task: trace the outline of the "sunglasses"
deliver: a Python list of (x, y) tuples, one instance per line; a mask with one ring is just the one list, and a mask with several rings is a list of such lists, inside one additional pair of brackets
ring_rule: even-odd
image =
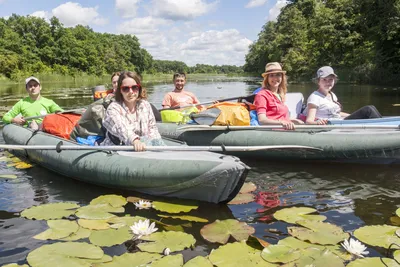
[(127, 93), (131, 90), (133, 91), (131, 92), (139, 91), (141, 88), (140, 84), (136, 85), (130, 86), (121, 86), (120, 88), (122, 92)]

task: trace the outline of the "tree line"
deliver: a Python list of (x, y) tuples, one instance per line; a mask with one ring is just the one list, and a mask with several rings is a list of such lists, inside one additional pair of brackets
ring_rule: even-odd
[(94, 32), (91, 28), (80, 25), (68, 28), (64, 26), (55, 16), (48, 22), (41, 18), (30, 16), (21, 16), (14, 14), (7, 19), (0, 17), (0, 74), (10, 79), (15, 80), (34, 74), (59, 74), (75, 76), (80, 73), (99, 76), (121, 70), (134, 70), (140, 73), (155, 73), (159, 72), (166, 73), (182, 72), (193, 73), (239, 73), (244, 71), (241, 67), (224, 65), (220, 66), (214, 66), (201, 64), (191, 67), (180, 61), (155, 60), (145, 49), (141, 48), (138, 38), (133, 35), (122, 35)]
[(246, 57), (244, 68), (245, 72), (263, 73), (266, 62), (277, 61), (281, 62), (292, 80), (308, 80), (315, 75), (316, 70), (321, 66), (330, 65), (337, 70), (342, 80), (362, 83), (393, 84), (398, 83), (400, 76), (400, 0), (290, 0), (287, 6), (283, 8), (276, 22), (268, 21), (263, 27), (256, 42), (252, 44)]

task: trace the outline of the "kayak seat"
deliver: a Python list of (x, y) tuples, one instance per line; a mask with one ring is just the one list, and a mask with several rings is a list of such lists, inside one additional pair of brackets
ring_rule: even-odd
[(303, 107), (304, 98), (302, 93), (298, 92), (294, 93), (287, 93), (286, 96), (286, 101), (285, 103), (289, 109), (290, 117), (292, 119), (297, 119), (301, 118), (298, 116), (301, 115)]

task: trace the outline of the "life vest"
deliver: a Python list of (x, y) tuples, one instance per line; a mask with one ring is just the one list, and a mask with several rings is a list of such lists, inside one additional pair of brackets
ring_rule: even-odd
[(104, 98), (108, 95), (112, 93), (113, 93), (113, 89), (107, 90), (105, 86), (101, 85), (97, 86), (96, 86), (92, 89), (93, 97), (94, 101), (96, 101), (100, 99)]
[(249, 110), (255, 110), (255, 105), (247, 103), (221, 102), (222, 103), (217, 103), (208, 107), (207, 109), (216, 108), (222, 110), (220, 114), (212, 125), (220, 125), (243, 126), (250, 126), (250, 117)]

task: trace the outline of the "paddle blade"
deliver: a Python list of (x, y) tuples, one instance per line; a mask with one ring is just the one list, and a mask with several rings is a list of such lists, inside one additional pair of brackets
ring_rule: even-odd
[(191, 117), (197, 124), (204, 125), (213, 125), (213, 124), (221, 113), (221, 110), (217, 108), (211, 108), (196, 114), (192, 114)]

